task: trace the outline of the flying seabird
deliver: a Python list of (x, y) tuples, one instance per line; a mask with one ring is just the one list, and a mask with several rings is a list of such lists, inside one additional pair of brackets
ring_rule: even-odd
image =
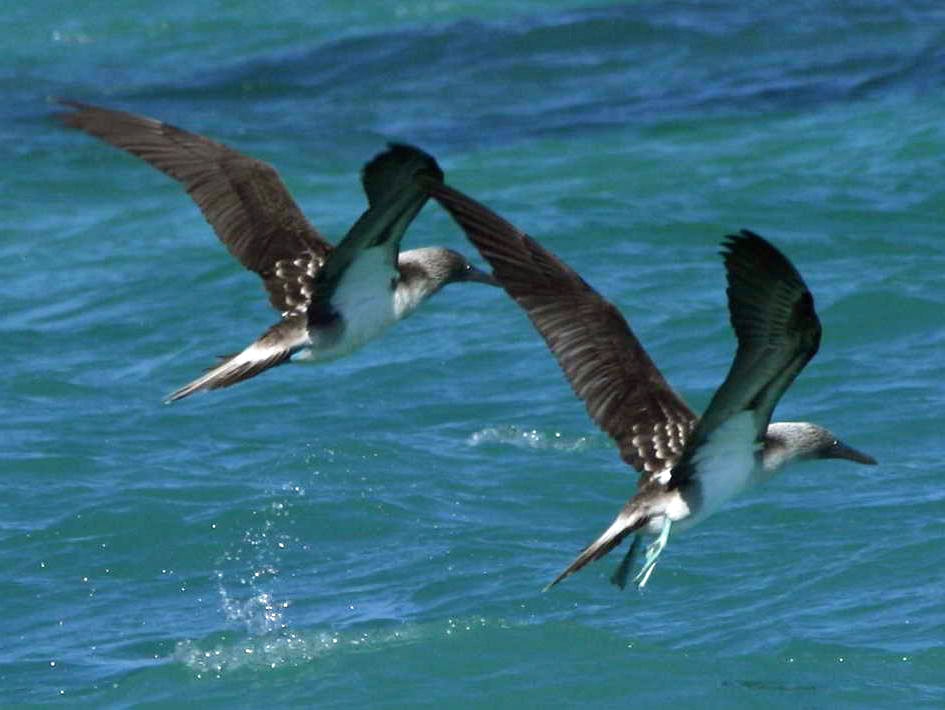
[(493, 277), (470, 264), (462, 254), (446, 248), (428, 247), (399, 252), (401, 237), (428, 198), (414, 180), (419, 174), (436, 183), (444, 178), (434, 158), (413, 147), (395, 143), (363, 167), (362, 182), (370, 206), (336, 247), (327, 242), (304, 216), (273, 167), (215, 141), (152, 118), (68, 100), (60, 101), (75, 111), (57, 114), (61, 122), (97, 137), (144, 160), (162, 172), (182, 183), (229, 252), (263, 280), (270, 302), (283, 317), (241, 352), (226, 356), (203, 375), (169, 394), (166, 401), (178, 400), (194, 392), (229, 386), (287, 361), (328, 360), (348, 354), (415, 309), (446, 284), (465, 280), (498, 285)]
[(623, 589), (642, 533), (658, 536), (647, 548), (645, 562), (635, 578), (641, 588), (645, 585), (671, 532), (687, 529), (720, 508), (727, 500), (791, 462), (807, 459), (841, 458), (872, 465), (877, 461), (841, 442), (828, 429), (806, 422), (768, 422), (779, 398), (818, 349), (822, 332), (811, 294), (793, 265), (765, 239), (745, 229), (722, 243), (730, 314), (738, 345), (731, 369), (700, 420), (671, 388), (634, 335), (621, 313), (561, 260), (480, 203), (443, 184), (420, 178), (430, 194), (451, 214), (493, 269), (506, 291), (521, 306), (544, 339), (593, 420), (616, 441), (622, 459), (640, 472), (637, 489), (610, 526), (547, 586), (546, 590), (588, 563), (605, 555), (629, 535), (635, 534), (629, 550), (610, 580)]

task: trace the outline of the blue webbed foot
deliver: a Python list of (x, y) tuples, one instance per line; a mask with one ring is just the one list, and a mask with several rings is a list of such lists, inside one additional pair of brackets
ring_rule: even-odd
[(669, 518), (665, 518), (661, 531), (657, 539), (646, 547), (646, 559), (639, 573), (635, 576), (633, 581), (638, 582), (638, 586), (641, 590), (645, 586), (653, 570), (660, 555), (668, 540), (672, 522)]

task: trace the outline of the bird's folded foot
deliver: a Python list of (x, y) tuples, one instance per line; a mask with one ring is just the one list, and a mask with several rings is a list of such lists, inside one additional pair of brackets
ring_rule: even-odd
[(641, 589), (645, 586), (668, 539), (671, 527), (671, 520), (667, 517), (664, 522), (660, 533), (657, 539), (646, 547), (646, 559), (639, 573), (635, 576), (633, 581), (638, 583), (638, 587)]

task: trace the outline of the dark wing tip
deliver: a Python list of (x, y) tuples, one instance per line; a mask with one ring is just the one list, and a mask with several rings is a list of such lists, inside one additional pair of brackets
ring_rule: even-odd
[(737, 234), (728, 235), (722, 243), (722, 250), (730, 291), (739, 289), (766, 290), (774, 280), (787, 284), (798, 291), (801, 309), (813, 315), (813, 298), (802, 277), (788, 258), (768, 241), (750, 230), (743, 229)]
[(82, 111), (96, 108), (88, 104), (75, 100), (62, 97), (57, 97), (53, 100), (60, 105), (70, 109), (75, 109), (72, 111), (58, 111), (52, 114), (52, 117), (65, 125), (74, 128), (80, 128), (80, 121), (79, 117)]
[(69, 111), (60, 111), (53, 114), (55, 118), (73, 127), (84, 128), (86, 123), (94, 117), (112, 117), (121, 116), (133, 118), (139, 120), (156, 121), (147, 117), (129, 113), (119, 109), (114, 109), (63, 97), (57, 97), (53, 100), (60, 105), (73, 110)]
[(443, 180), (444, 174), (434, 157), (430, 154), (415, 146), (406, 143), (390, 142), (387, 150), (377, 155), (374, 160), (383, 159), (387, 156), (399, 162), (404, 163), (415, 160), (418, 164), (415, 172), (421, 172), (438, 180)]
[(727, 235), (722, 243), (723, 250), (719, 253), (724, 257), (726, 269), (730, 280), (740, 272), (748, 271), (763, 272), (769, 278), (776, 278), (797, 282), (806, 289), (802, 278), (789, 259), (778, 249), (767, 240), (756, 233), (746, 229), (741, 229), (738, 234)]
[[(812, 295), (792, 262), (775, 247), (756, 233), (743, 229), (738, 234), (728, 235), (722, 245), (728, 285), (727, 291), (731, 323), (739, 344), (734, 366), (749, 367), (748, 362), (768, 362), (771, 367), (783, 360), (782, 367), (791, 363), (789, 377), (782, 373), (779, 387), (766, 393), (767, 404), (773, 407), (777, 400), (796, 375), (818, 350), (822, 331)], [(722, 387), (729, 383), (728, 377)]]
[(92, 105), (78, 100), (65, 97), (54, 97), (53, 100), (60, 105), (79, 110), (89, 108), (94, 108), (94, 106)]
[(748, 229), (742, 229), (736, 234), (727, 234), (722, 243), (723, 249), (721, 253), (724, 258), (727, 266), (750, 260), (756, 263), (765, 262), (775, 263), (776, 262), (786, 262), (790, 270), (796, 272), (782, 253), (769, 242), (758, 234)]
[(780, 283), (792, 293), (794, 298), (791, 308), (791, 323), (794, 327), (820, 332), (820, 324), (816, 314), (813, 297), (800, 274), (789, 259), (779, 250), (759, 235), (747, 229), (743, 229), (737, 234), (728, 235), (722, 245), (730, 299), (736, 294), (749, 301), (752, 297), (776, 300), (770, 293), (774, 283)]
[(362, 169), (362, 184), (370, 205), (378, 204), (393, 186), (399, 186), (416, 177), (422, 175), (441, 183), (445, 176), (433, 156), (414, 146), (402, 143), (389, 143), (387, 149), (373, 157)]

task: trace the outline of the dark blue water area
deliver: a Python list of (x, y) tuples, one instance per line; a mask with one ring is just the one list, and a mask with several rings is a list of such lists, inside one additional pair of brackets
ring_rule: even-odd
[[(3, 563), (0, 680), (3, 707), (462, 707), (939, 708), (945, 701), (943, 418), (945, 391), (943, 111), (945, 9), (937, 3), (636, 2), (623, 4), (455, 2), (175, 5), (140, 0), (129, 5), (34, 3), (8, 13), (0, 111), (0, 206), (6, 227), (0, 239), (1, 440), (0, 559)], [(616, 554), (588, 567), (545, 594), (540, 591), (611, 520), (636, 481), (606, 434), (596, 429), (522, 311), (498, 289), (451, 284), (415, 314), (350, 357), (327, 364), (282, 366), (235, 387), (164, 405), (161, 398), (276, 322), (257, 278), (231, 259), (180, 186), (132, 157), (56, 123), (57, 96), (144, 113), (214, 138), (274, 165), (306, 215), (329, 239), (339, 240), (364, 208), (358, 170), (391, 139), (417, 143), (437, 156), (449, 182), (483, 201), (564, 259), (622, 311), (672, 386), (699, 412), (724, 378), (734, 350), (718, 243), (740, 227), (761, 232), (789, 256), (813, 292), (824, 333), (820, 350), (779, 403), (775, 419), (816, 421), (881, 461), (875, 468), (839, 461), (802, 462), (671, 540), (645, 590), (621, 592), (608, 583)], [(408, 231), (404, 247), (442, 243), (482, 262), (448, 216), (429, 204)]]

